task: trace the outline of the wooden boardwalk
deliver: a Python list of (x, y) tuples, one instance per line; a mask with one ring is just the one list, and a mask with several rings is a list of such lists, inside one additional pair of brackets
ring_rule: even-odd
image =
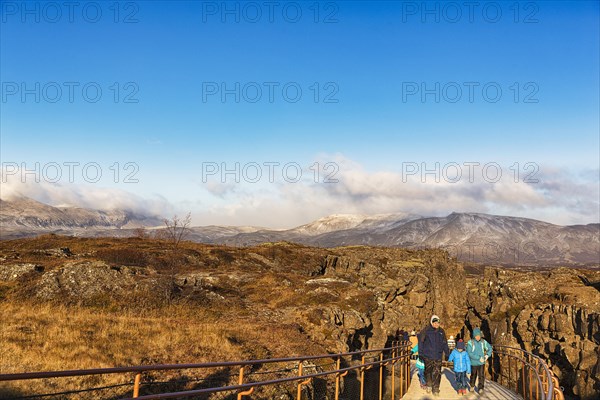
[(449, 400), (453, 399), (474, 400), (501, 400), (522, 399), (522, 397), (502, 386), (490, 380), (486, 380), (485, 385), (485, 390), (483, 394), (479, 395), (476, 390), (473, 392), (469, 392), (467, 395), (459, 396), (455, 388), (454, 372), (447, 368), (442, 368), (442, 375), (440, 387), (440, 396), (436, 397), (420, 388), (419, 380), (415, 368), (413, 368), (410, 387), (406, 394), (401, 398), (404, 400)]

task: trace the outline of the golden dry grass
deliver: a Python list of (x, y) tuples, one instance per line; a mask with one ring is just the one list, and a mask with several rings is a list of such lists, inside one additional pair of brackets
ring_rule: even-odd
[[(333, 330), (313, 332), (301, 326), (305, 318), (312, 318), (318, 326), (323, 316), (318, 313), (304, 315), (307, 310), (324, 305), (335, 305), (342, 309), (351, 308), (366, 312), (377, 305), (371, 293), (347, 284), (333, 282), (320, 289), (305, 282), (320, 271), (325, 255), (334, 255), (332, 251), (282, 243), (240, 248), (183, 242), (175, 255), (164, 241), (151, 239), (77, 238), (53, 235), (47, 235), (36, 238), (0, 242), (0, 254), (6, 263), (35, 263), (49, 272), (70, 261), (99, 260), (112, 266), (133, 265), (147, 271), (151, 279), (168, 278), (170, 273), (210, 273), (215, 282), (200, 288), (185, 287), (173, 300), (165, 302), (160, 284), (140, 293), (128, 291), (121, 293), (106, 292), (83, 299), (67, 297), (34, 300), (40, 274), (23, 275), (16, 281), (0, 283), (0, 373), (10, 373), (97, 368), (151, 364), (198, 363), (324, 354), (335, 347), (325, 348), (335, 341)], [(68, 379), (40, 380), (11, 384), (17, 394), (67, 390), (130, 382), (134, 374), (119, 376), (100, 376)], [(387, 250), (374, 248), (372, 261), (389, 267)], [(420, 259), (419, 252), (388, 250), (401, 260)], [(334, 254), (362, 258), (362, 248), (338, 249)], [(177, 377), (175, 373), (146, 373), (144, 379), (166, 380)], [(68, 247), (74, 255), (67, 258), (55, 250)], [(0, 399), (6, 386), (0, 383)], [(140, 273), (138, 281), (143, 282), (146, 276)]]
[[(312, 344), (293, 326), (283, 326), (232, 315), (216, 318), (212, 313), (186, 306), (173, 306), (137, 314), (132, 311), (110, 311), (52, 304), (21, 304), (2, 302), (0, 306), (0, 374), (11, 373), (99, 368), (152, 364), (195, 363), (279, 357), (307, 354), (320, 354), (325, 351)], [(3, 389), (10, 388), (19, 393), (33, 393), (54, 390), (80, 389), (85, 386), (99, 386), (131, 381), (133, 374), (115, 376), (110, 375), (75, 379), (23, 381), (3, 384)], [(155, 373), (154, 379), (165, 379), (174, 377), (173, 373)], [(215, 371), (203, 371), (207, 374)]]

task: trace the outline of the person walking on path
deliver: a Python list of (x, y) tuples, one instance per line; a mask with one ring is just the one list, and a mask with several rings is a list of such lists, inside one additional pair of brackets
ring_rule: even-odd
[(453, 362), (453, 368), (457, 385), (457, 391), (459, 395), (466, 395), (468, 388), (467, 374), (471, 374), (471, 367), (470, 358), (465, 349), (465, 344), (461, 338), (454, 349), (451, 353), (448, 359), (449, 362)]
[(439, 396), (441, 376), (442, 359), (444, 352), (448, 357), (450, 352), (448, 347), (447, 340), (444, 330), (440, 326), (440, 319), (437, 315), (433, 315), (430, 320), (430, 324), (419, 333), (418, 341), (419, 357), (424, 361), (425, 367), (425, 379), (427, 383), (427, 392), (431, 388), (434, 396)]
[(416, 362), (417, 374), (420, 383), (421, 389), (426, 390), (425, 370), (425, 366), (423, 362), (418, 356), (418, 344), (416, 344), (411, 348), (412, 355), (416, 357)]
[(472, 337), (467, 344), (467, 352), (470, 358), (470, 360), (472, 373), (470, 377), (470, 381), (471, 391), (473, 391), (475, 386), (476, 380), (478, 381), (478, 393), (482, 395), (484, 391), (485, 375), (485, 365), (488, 359), (492, 354), (492, 346), (484, 339), (482, 337), (480, 328), (476, 327), (473, 331)]
[(450, 351), (454, 350), (456, 343), (454, 338), (455, 337), (451, 335), (448, 340), (448, 346), (450, 350)]
[[(411, 344), (411, 349), (413, 349), (417, 346), (418, 349), (418, 339), (414, 330), (413, 329), (410, 333), (409, 340)], [(417, 359), (418, 354), (418, 350), (417, 352), (413, 352), (413, 359)]]
[(397, 329), (394, 339), (394, 340), (398, 342), (402, 340), (404, 335), (404, 330), (402, 329)]

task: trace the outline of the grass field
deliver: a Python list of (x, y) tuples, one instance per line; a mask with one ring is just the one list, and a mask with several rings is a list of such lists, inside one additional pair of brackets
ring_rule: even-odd
[[(10, 373), (99, 368), (152, 364), (191, 363), (282, 357), (303, 354), (320, 354), (326, 352), (313, 344), (293, 326), (284, 326), (233, 315), (224, 315), (220, 318), (199, 308), (177, 305), (144, 312), (139, 314), (130, 310), (121, 312), (51, 304), (9, 304), (5, 302), (1, 304), (0, 349), (0, 373)], [(64, 379), (21, 381), (3, 384), (0, 388), (0, 398), (20, 394), (40, 393), (57, 389), (61, 391), (130, 382), (134, 375), (126, 374)], [(173, 379), (173, 373), (154, 373), (148, 380)]]

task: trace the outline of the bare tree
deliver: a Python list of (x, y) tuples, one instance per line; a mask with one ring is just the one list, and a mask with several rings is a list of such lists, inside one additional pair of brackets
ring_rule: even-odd
[(181, 220), (176, 214), (172, 219), (164, 219), (163, 221), (165, 225), (165, 234), (166, 238), (174, 251), (177, 250), (181, 242), (189, 235), (191, 222), (191, 213), (187, 212), (189, 213)]
[(167, 242), (170, 248), (170, 255), (168, 258), (168, 264), (167, 264), (169, 272), (165, 288), (165, 298), (170, 305), (174, 299), (176, 294), (180, 290), (176, 283), (176, 268), (179, 257), (179, 247), (181, 243), (190, 234), (191, 217), (191, 213), (189, 213), (182, 219), (176, 215), (169, 219), (164, 219), (165, 229), (161, 232), (164, 238)]
[(145, 227), (141, 226), (141, 227), (136, 228), (134, 232), (134, 236), (139, 239), (148, 239), (149, 237), (149, 235)]

